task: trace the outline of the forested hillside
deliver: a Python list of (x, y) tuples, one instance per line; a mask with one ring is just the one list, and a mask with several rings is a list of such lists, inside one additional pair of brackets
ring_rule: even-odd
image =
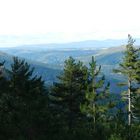
[[(105, 41), (89, 41), (73, 43), (63, 44), (58, 44), (38, 45), (28, 45), (11, 48), (1, 48), (1, 51), (5, 52), (11, 55), (12, 56), (17, 56), (22, 59), (25, 59), (31, 66), (35, 67), (35, 73), (41, 76), (45, 81), (45, 83), (50, 84), (57, 81), (57, 80), (56, 76), (60, 74), (62, 71), (64, 67), (64, 61), (70, 57), (68, 56), (71, 56), (75, 59), (81, 61), (88, 67), (88, 65), (93, 55), (96, 59), (97, 63), (102, 66), (102, 68), (101, 72), (102, 72), (106, 75), (106, 79), (110, 82), (111, 86), (111, 92), (118, 93), (125, 88), (119, 89), (117, 88), (116, 83), (119, 82), (123, 81), (122, 77), (112, 72), (113, 68), (119, 67), (118, 66), (118, 65), (122, 60), (123, 53), (124, 49), (124, 45), (120, 46), (116, 46), (123, 43), (126, 44), (123, 40), (107, 40)], [(0, 57), (3, 58), (3, 56)]]
[[(39, 70), (37, 66), (27, 62), (21, 58), (8, 56), (5, 54), (0, 54), (5, 56), (5, 60), (1, 60), (0, 67), (0, 140), (7, 140), (60, 140), (75, 140), (79, 139), (83, 140), (87, 139), (88, 140), (139, 140), (140, 136), (140, 58), (140, 49), (134, 46), (134, 39), (128, 34), (128, 42), (126, 46), (124, 46), (124, 52), (122, 57), (122, 61), (118, 61), (118, 66), (111, 71), (119, 75), (124, 81), (115, 83), (117, 88), (125, 87), (122, 92), (116, 95), (111, 92), (112, 83), (106, 79), (106, 75), (102, 71), (103, 67), (96, 60), (96, 56), (90, 56), (90, 60), (89, 65), (71, 57), (65, 60), (63, 69), (60, 74), (57, 75), (57, 80), (50, 86), (46, 86), (45, 82), (42, 77), (39, 76), (37, 72)], [(102, 63), (106, 63), (104, 57), (106, 56), (102, 56), (99, 61)], [(51, 69), (46, 69), (46, 77), (49, 70)], [(110, 74), (110, 79), (113, 79), (111, 72)], [(114, 55), (110, 54), (111, 59)]]

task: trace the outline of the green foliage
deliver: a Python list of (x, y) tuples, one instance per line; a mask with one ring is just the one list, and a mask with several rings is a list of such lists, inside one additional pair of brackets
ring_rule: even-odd
[(92, 57), (92, 62), (91, 60), (90, 66), (88, 72), (88, 81), (86, 93), (85, 98), (86, 96), (86, 100), (85, 104), (82, 104), (81, 107), (81, 111), (87, 115), (87, 117), (92, 119), (94, 123), (95, 126), (96, 122), (103, 120), (108, 115), (106, 115), (108, 111), (109, 107), (109, 104), (111, 108), (111, 102), (109, 102), (109, 88), (110, 84), (105, 84), (105, 77), (100, 75), (101, 67), (102, 66), (97, 67), (96, 62), (94, 59), (94, 57)]
[(114, 69), (114, 72), (121, 74), (125, 76), (130, 80), (132, 80), (130, 81), (136, 80), (137, 74), (136, 72), (139, 58), (139, 49), (135, 48), (134, 45), (135, 40), (133, 40), (133, 39), (129, 34), (128, 37), (128, 44), (126, 45), (126, 49), (124, 53), (123, 61), (118, 65), (121, 66), (117, 69)]
[(124, 53), (123, 61), (119, 64), (119, 68), (114, 70), (115, 73), (118, 73), (123, 75), (126, 79), (126, 81), (122, 83), (119, 83), (119, 86), (127, 86), (127, 92), (123, 92), (127, 94), (125, 94), (123, 95), (123, 99), (126, 99), (128, 102), (128, 122), (129, 126), (131, 123), (131, 119), (135, 117), (133, 112), (132, 105), (134, 108), (134, 101), (133, 103), (137, 89), (137, 84), (139, 83), (140, 79), (140, 58), (139, 49), (135, 48), (134, 45), (135, 40), (129, 35), (128, 36), (128, 42), (126, 46), (126, 49)]
[(34, 69), (30, 69), (30, 65), (29, 65), (23, 60), (19, 60), (18, 58), (14, 58), (13, 61), (14, 61), (12, 65), (11, 66), (12, 68), (10, 72), (10, 77), (8, 81), (6, 92), (1, 93), (0, 104), (0, 121), (1, 125), (0, 130), (2, 139), (33, 139), (37, 136), (38, 138), (37, 134), (41, 133), (40, 129), (40, 125), (44, 123), (45, 120), (42, 120), (45, 114), (46, 102), (44, 83), (41, 79), (39, 76), (39, 78), (35, 76), (35, 77), (32, 76), (33, 70)]
[(64, 70), (64, 72), (59, 76), (58, 77), (59, 82), (54, 84), (51, 96), (52, 103), (57, 109), (58, 113), (62, 112), (62, 114), (64, 117), (68, 122), (68, 129), (71, 131), (74, 126), (74, 121), (78, 120), (81, 114), (80, 109), (80, 105), (85, 99), (85, 94), (84, 96), (86, 86), (87, 78), (87, 68), (79, 61), (80, 62), (76, 62), (71, 56), (69, 59), (65, 61)]
[[(133, 45), (134, 41), (130, 35), (127, 37), (129, 38), (123, 60), (121, 63), (119, 68), (114, 71), (122, 75), (128, 79), (120, 84), (120, 86), (128, 86), (128, 90), (129, 91), (123, 91), (123, 99), (121, 99), (119, 95), (110, 94), (110, 84), (105, 80), (105, 76), (101, 72), (101, 67), (96, 64), (94, 57), (93, 56), (88, 68), (82, 62), (78, 61), (71, 57), (65, 61), (63, 73), (58, 76), (58, 81), (52, 86), (45, 86), (44, 81), (42, 81), (41, 77), (35, 76), (33, 68), (24, 60), (14, 57), (10, 70), (7, 70), (4, 66), (4, 62), (0, 62), (0, 140), (57, 140), (78, 140), (76, 139), (85, 140), (94, 140), (92, 139), (101, 140), (139, 140), (140, 136), (140, 127), (139, 123), (140, 111), (140, 90), (139, 86), (140, 82), (140, 70), (139, 49), (135, 49)], [(131, 93), (131, 105), (132, 115), (134, 122), (129, 125), (126, 124), (127, 110), (123, 107), (127, 104), (126, 99), (128, 99), (127, 92)]]

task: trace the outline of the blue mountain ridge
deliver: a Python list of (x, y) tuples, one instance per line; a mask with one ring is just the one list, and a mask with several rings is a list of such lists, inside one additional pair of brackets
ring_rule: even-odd
[[(46, 82), (47, 84), (51, 84), (55, 81), (57, 80), (55, 76), (59, 75), (62, 70), (64, 65), (64, 61), (70, 56), (74, 57), (76, 60), (80, 60), (81, 61), (86, 65), (88, 66), (92, 56), (95, 56), (95, 60), (96, 59), (98, 64), (102, 66), (102, 71), (105, 75), (107, 80), (111, 83), (111, 91), (116, 93), (120, 93), (122, 89), (117, 87), (116, 84), (120, 81), (126, 80), (122, 76), (114, 74), (112, 71), (115, 68), (117, 68), (123, 57), (124, 45), (127, 44), (127, 40), (123, 39), (113, 40), (114, 39), (109, 39), (107, 40), (92, 40), (77, 42), (63, 43), (56, 44), (58, 43), (48, 44), (39, 44), (25, 45), (14, 47), (4, 48), (0, 48), (2, 52), (0, 53), (1, 59), (5, 59), (8, 60), (6, 64), (10, 65), (12, 61), (12, 56), (17, 56), (24, 59), (34, 67), (35, 67), (35, 74), (40, 75), (41, 75)], [(136, 41), (135, 45), (136, 45), (140, 44), (140, 39), (136, 39)]]

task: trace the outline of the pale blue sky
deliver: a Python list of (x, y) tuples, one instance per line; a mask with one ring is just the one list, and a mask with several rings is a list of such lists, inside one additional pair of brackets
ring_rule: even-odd
[(140, 20), (139, 16), (140, 10), (139, 6), (140, 4), (140, 0), (0, 0), (0, 47), (3, 43), (3, 45), (22, 44), (47, 43), (71, 42), (75, 41), (96, 39), (100, 40), (114, 38), (112, 39), (126, 38), (128, 33), (132, 34), (135, 38), (140, 37)]

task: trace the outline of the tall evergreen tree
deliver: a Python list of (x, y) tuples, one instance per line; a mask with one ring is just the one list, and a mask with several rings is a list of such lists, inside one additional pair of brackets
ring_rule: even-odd
[(73, 127), (77, 124), (74, 124), (76, 120), (77, 120), (81, 113), (80, 112), (80, 105), (85, 99), (85, 90), (87, 78), (87, 68), (80, 62), (76, 62), (71, 56), (69, 59), (65, 61), (64, 69), (63, 73), (59, 76), (58, 77), (58, 82), (54, 84), (52, 95), (51, 99), (53, 100), (53, 104), (55, 104), (57, 108), (58, 108), (60, 109), (59, 113), (62, 112), (68, 122), (68, 127), (69, 131), (72, 131)]
[(0, 108), (0, 112), (2, 115), (0, 119), (3, 129), (2, 131), (4, 139), (34, 139), (39, 137), (42, 132), (40, 130), (44, 129), (40, 128), (40, 124), (43, 127), (45, 119), (42, 122), (42, 119), (46, 111), (45, 112), (46, 104), (46, 98), (45, 94), (44, 83), (41, 79), (41, 77), (33, 76), (33, 70), (28, 63), (23, 60), (21, 60), (16, 57), (14, 57), (14, 61), (11, 67), (9, 81), (9, 91), (7, 88), (7, 93), (5, 94), (1, 97)]
[(136, 77), (135, 75), (137, 85), (135, 87), (135, 94), (133, 96), (132, 100), (133, 106), (132, 107), (133, 115), (136, 121), (136, 122), (140, 122), (140, 55), (139, 53), (139, 58), (137, 59), (136, 66)]
[(135, 48), (134, 45), (135, 40), (130, 36), (132, 35), (128, 35), (128, 44), (126, 45), (126, 49), (124, 53), (123, 61), (119, 64), (119, 68), (114, 70), (115, 73), (118, 73), (123, 75), (126, 80), (127, 78), (127, 81), (123, 83), (120, 83), (120, 85), (125, 86), (127, 86), (127, 90), (128, 89), (125, 95), (126, 99), (127, 97), (128, 105), (128, 125), (131, 125), (132, 113), (133, 115), (132, 110), (132, 99), (134, 95), (135, 91), (136, 83), (140, 80), (140, 76), (138, 76), (138, 72), (139, 73), (137, 66), (138, 68), (139, 54), (139, 49)]
[(3, 137), (7, 135), (8, 135), (5, 130), (7, 130), (10, 128), (6, 127), (6, 124), (9, 122), (7, 121), (6, 120), (5, 114), (7, 114), (7, 105), (5, 103), (5, 99), (6, 101), (9, 97), (8, 95), (9, 87), (9, 83), (7, 79), (5, 71), (6, 71), (5, 68), (4, 63), (5, 63), (4, 61), (0, 63), (0, 125), (1, 123), (0, 128), (0, 139), (7, 139)]
[(88, 76), (88, 81), (86, 95), (86, 100), (85, 104), (81, 105), (81, 108), (82, 112), (86, 113), (88, 118), (90, 118), (94, 121), (93, 122), (94, 129), (96, 129), (96, 123), (98, 123), (106, 117), (108, 108), (112, 106), (113, 105), (109, 99), (109, 86), (110, 84), (105, 83), (105, 77), (101, 75), (101, 66), (97, 66), (96, 62), (94, 58), (95, 57), (92, 57), (92, 61), (89, 63)]
[(8, 82), (6, 72), (5, 65), (4, 67), (5, 61), (2, 62), (0, 62), (0, 92), (2, 92), (2, 93), (7, 91), (8, 86)]

